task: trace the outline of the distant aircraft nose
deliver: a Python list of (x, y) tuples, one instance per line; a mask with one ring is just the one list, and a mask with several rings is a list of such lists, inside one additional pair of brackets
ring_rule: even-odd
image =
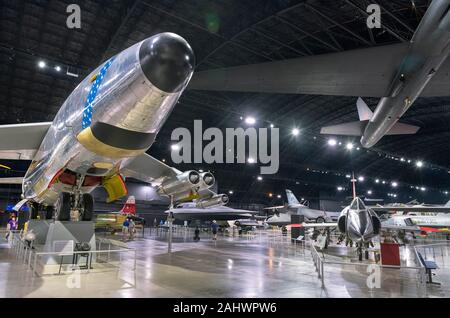
[(175, 93), (180, 91), (187, 85), (193, 74), (195, 66), (195, 57), (192, 49), (185, 39), (173, 33), (162, 33), (146, 40), (143, 42), (139, 52), (139, 56), (142, 69), (145, 75), (151, 83), (161, 90), (168, 93)]

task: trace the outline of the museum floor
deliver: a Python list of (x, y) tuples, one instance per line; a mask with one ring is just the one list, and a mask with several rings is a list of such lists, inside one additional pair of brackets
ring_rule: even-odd
[[(299, 245), (293, 245), (283, 237), (262, 233), (249, 237), (219, 237), (218, 241), (212, 241), (206, 233), (198, 243), (192, 242), (189, 234), (175, 234), (172, 252), (168, 253), (166, 234), (157, 236), (154, 230), (151, 236), (148, 232), (144, 238), (138, 238), (128, 244), (137, 250), (136, 272), (132, 270), (133, 259), (123, 261), (120, 269), (109, 269), (82, 273), (79, 277), (80, 284), (74, 288), (73, 275), (49, 275), (35, 278), (32, 273), (16, 256), (4, 241), (0, 246), (0, 297), (183, 297), (203, 297), (226, 298), (257, 297), (265, 298), (340, 297), (417, 297), (421, 295), (417, 282), (417, 276), (413, 270), (383, 269), (380, 288), (371, 289), (367, 288), (368, 265), (350, 264), (325, 264), (324, 288), (313, 265), (310, 251)], [(435, 281), (442, 282), (441, 286), (426, 286), (426, 296), (431, 297), (450, 297), (450, 258), (447, 246), (428, 247), (424, 252), (438, 263), (440, 269), (436, 271)], [(332, 262), (334, 257), (325, 256)], [(411, 257), (407, 251), (406, 258)]]

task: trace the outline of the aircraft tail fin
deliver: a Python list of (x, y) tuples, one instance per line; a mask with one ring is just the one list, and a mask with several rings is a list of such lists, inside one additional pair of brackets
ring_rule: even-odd
[(296, 205), (300, 204), (298, 200), (291, 190), (286, 189), (286, 193), (289, 206), (290, 205)]
[(121, 214), (130, 214), (135, 215), (136, 213), (136, 201), (134, 196), (130, 196), (123, 207), (120, 211)]
[(386, 135), (407, 135), (416, 134), (420, 128), (420, 127), (403, 123), (397, 122)]
[(359, 118), (362, 122), (371, 120), (373, 116), (373, 113), (364, 100), (360, 97), (359, 97), (357, 101), (357, 105), (358, 113)]
[(450, 207), (450, 200), (443, 206), (446, 207)]

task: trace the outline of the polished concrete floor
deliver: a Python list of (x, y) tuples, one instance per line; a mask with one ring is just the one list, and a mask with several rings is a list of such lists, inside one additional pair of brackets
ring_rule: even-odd
[[(128, 245), (137, 249), (137, 269), (133, 272), (131, 259), (123, 261), (120, 269), (107, 268), (81, 274), (53, 275), (36, 277), (20, 262), (5, 243), (0, 244), (0, 297), (191, 297), (202, 298), (206, 297), (223, 298), (258, 297), (266, 298), (329, 297), (417, 297), (421, 295), (417, 285), (417, 276), (415, 271), (382, 270), (381, 286), (372, 290), (367, 287), (368, 265), (346, 264), (325, 264), (325, 287), (318, 278), (309, 250), (293, 245), (277, 233), (268, 232), (260, 233), (252, 237), (233, 238), (229, 237), (219, 237), (218, 241), (213, 241), (206, 233), (198, 243), (192, 242), (190, 233), (185, 234), (181, 231), (175, 235), (171, 253), (168, 253), (167, 234), (156, 235), (154, 230), (151, 235), (147, 233), (145, 238), (137, 238)], [(450, 258), (446, 248), (436, 249), (434, 254), (429, 250), (426, 258), (434, 257), (441, 268), (435, 280), (442, 282), (442, 286), (427, 287), (427, 297), (450, 297)]]

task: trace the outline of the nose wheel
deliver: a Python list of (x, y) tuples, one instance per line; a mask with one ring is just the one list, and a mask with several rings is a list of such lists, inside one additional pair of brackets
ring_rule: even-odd
[(94, 202), (93, 198), (91, 194), (82, 194), (80, 199), (76, 200), (75, 194), (65, 193), (61, 193), (56, 203), (54, 208), (57, 221), (71, 221), (71, 211), (78, 211), (81, 215), (81, 221), (91, 221), (93, 217), (94, 207)]

